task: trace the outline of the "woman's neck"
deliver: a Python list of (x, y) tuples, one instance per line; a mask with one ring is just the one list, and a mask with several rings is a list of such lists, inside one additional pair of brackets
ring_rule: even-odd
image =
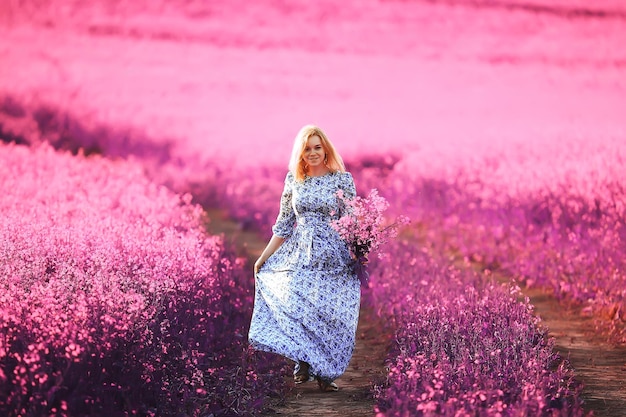
[(329, 168), (328, 167), (324, 165), (320, 165), (320, 166), (313, 167), (309, 167), (307, 171), (307, 175), (311, 177), (315, 177), (324, 175), (330, 172)]

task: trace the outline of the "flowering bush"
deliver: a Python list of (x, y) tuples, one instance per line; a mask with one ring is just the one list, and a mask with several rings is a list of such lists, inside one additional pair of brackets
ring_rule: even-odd
[(567, 152), (546, 151), (552, 158), (520, 150), (515, 157), (502, 150), (488, 159), (470, 162), (447, 168), (449, 172), (440, 172), (426, 165), (426, 161), (407, 158), (397, 163), (396, 170), (384, 178), (379, 177), (380, 186), (393, 207), (401, 207), (426, 230), (426, 238), (442, 243), (442, 250), (459, 252), (465, 256), (493, 269), (497, 268), (521, 282), (551, 290), (558, 298), (577, 302), (587, 314), (593, 314), (599, 327), (618, 341), (626, 341), (626, 260), (621, 255), (626, 237), (625, 189), (616, 182), (624, 168), (624, 142), (615, 140), (602, 147), (589, 142), (582, 145), (572, 141)]
[[(347, 243), (355, 262), (355, 268), (362, 284), (366, 285), (368, 278), (366, 267), (370, 251), (377, 251), (392, 238), (397, 236), (399, 227), (409, 223), (408, 218), (401, 216), (392, 224), (385, 224), (384, 213), (389, 206), (387, 200), (379, 195), (377, 189), (372, 189), (367, 197), (357, 196), (351, 199), (346, 199), (342, 190), (336, 191), (342, 214), (338, 219), (332, 221), (331, 225)], [(377, 254), (382, 257), (382, 252)]]
[[(238, 324), (238, 306), (250, 306), (246, 293), (229, 282), (239, 283), (237, 260), (217, 241), (196, 239), (177, 225), (164, 226), (173, 208), (168, 204), (150, 215), (166, 214), (144, 223), (146, 209), (152, 205), (144, 201), (137, 216), (131, 215), (133, 204), (120, 204), (114, 196), (115, 206), (108, 207), (106, 193), (83, 200), (81, 184), (73, 183), (65, 190), (66, 174), (57, 174), (57, 166), (48, 166), (41, 178), (52, 177), (56, 181), (44, 182), (18, 199), (11, 198), (13, 175), (29, 175), (27, 168), (18, 172), (4, 170), (2, 179), (7, 178), (7, 204), (25, 201), (17, 210), (6, 209), (1, 253), (4, 268), (1, 289), (3, 322), (0, 351), (0, 392), (11, 392), (11, 405), (48, 403), (49, 414), (107, 406), (116, 411), (122, 403), (131, 410), (136, 404), (177, 404), (177, 398), (166, 396), (176, 392), (179, 374), (197, 382), (194, 362), (199, 357), (187, 348), (194, 340), (208, 341), (201, 351), (226, 352), (240, 348), (239, 339), (224, 338), (225, 347), (204, 336), (203, 327), (214, 326), (207, 334), (221, 331), (219, 323), (229, 322), (229, 328), (245, 329)], [(365, 189), (378, 186), (393, 206), (419, 220), (431, 241), (436, 241), (443, 251), (459, 251), (469, 258), (499, 268), (528, 283), (553, 288), (557, 295), (585, 303), (586, 311), (606, 316), (613, 332), (626, 341), (626, 266), (622, 250), (626, 241), (623, 124), (595, 124), (595, 110), (592, 117), (570, 123), (577, 111), (569, 106), (563, 114), (568, 120), (550, 126), (549, 117), (540, 119), (536, 131), (565, 129), (567, 137), (582, 127), (581, 142), (595, 145), (577, 150), (580, 145), (570, 138), (540, 137), (541, 142), (521, 149), (507, 140), (507, 123), (489, 126), (498, 138), (482, 143), (469, 139), (467, 149), (449, 150), (433, 149), (437, 140), (415, 141), (415, 132), (403, 132), (404, 126), (391, 131), (375, 131), (350, 136), (365, 144), (366, 136), (375, 138), (376, 149), (380, 149), (380, 136), (408, 135), (411, 146), (401, 148), (402, 158), (359, 158), (353, 173), (358, 173), (357, 184)], [(205, 74), (202, 59), (187, 60), (189, 49), (184, 47), (183, 57), (174, 51), (169, 38), (164, 55), (157, 39), (169, 35), (192, 34), (183, 38), (207, 39), (211, 43), (234, 39), (236, 44), (281, 46), (278, 56), (263, 48), (263, 60), (275, 56), (281, 64), (289, 55), (284, 52), (304, 40), (305, 49), (328, 50), (329, 42), (319, 42), (305, 31), (299, 31), (301, 25), (288, 25), (292, 29), (285, 32), (307, 38), (287, 36), (286, 43), (278, 31), (264, 30), (260, 37), (238, 33), (228, 18), (239, 11), (238, 3), (212, 22), (208, 33), (205, 19), (163, 18), (155, 11), (160, 8), (160, 1), (150, 5), (151, 23), (131, 12), (136, 9), (144, 9), (145, 2), (125, 2), (121, 13), (131, 19), (120, 19), (115, 14), (119, 7), (59, 7), (44, 2), (9, 2), (9, 7), (23, 10), (16, 17), (93, 32), (91, 23), (97, 17), (96, 28), (102, 27), (122, 39), (128, 33), (148, 34), (139, 37), (154, 38), (148, 49), (168, 58), (169, 62), (192, 64), (185, 72), (188, 76), (172, 89), (154, 88), (156, 83), (138, 83), (139, 89), (127, 88), (137, 80), (137, 72), (161, 83), (178, 67), (168, 67), (167, 71), (128, 71), (127, 64), (148, 56), (150, 69), (162, 61), (153, 55), (136, 55), (133, 47), (124, 65), (110, 67), (92, 59), (100, 67), (84, 66), (90, 59), (74, 59), (66, 46), (71, 45), (85, 52), (91, 45), (85, 37), (75, 37), (77, 42), (65, 42), (74, 38), (62, 35), (62, 42), (35, 42), (45, 47), (61, 45), (53, 54), (41, 53), (55, 66), (64, 82), (47, 83), (50, 71), (14, 71), (20, 82), (7, 77), (4, 86), (25, 95), (54, 96), (59, 102), (69, 99), (69, 105), (92, 111), (103, 119), (137, 126), (160, 135), (184, 138), (178, 141), (152, 141), (154, 138), (134, 137), (123, 130), (110, 137), (56, 117), (53, 110), (36, 111), (33, 123), (21, 123), (20, 131), (69, 149), (87, 148), (107, 155), (135, 155), (141, 157), (144, 169), (151, 163), (153, 180), (192, 192), (195, 200), (223, 203), (245, 226), (256, 226), (269, 231), (267, 226), (275, 216), (279, 181), (262, 181), (275, 175), (256, 171), (254, 179), (246, 172), (229, 172), (228, 162), (215, 162), (224, 166), (192, 165), (194, 151), (213, 161), (216, 149), (205, 144), (208, 136), (214, 139), (222, 134), (204, 117), (207, 89), (220, 97), (233, 96), (233, 83), (220, 77), (201, 81), (194, 74)], [(432, 265), (414, 254), (413, 258), (380, 261), (380, 285), (372, 290), (372, 296), (396, 296), (393, 310), (384, 312), (397, 325), (398, 349), (390, 357), (390, 386), (378, 403), (381, 414), (407, 413), (419, 409), (424, 415), (439, 411), (451, 414), (538, 414), (557, 409), (559, 388), (555, 381), (568, 381), (545, 369), (549, 352), (524, 308), (507, 302), (508, 293), (474, 287), (477, 284), (467, 281), (467, 291), (460, 292), (434, 285), (440, 292), (452, 295), (436, 297), (421, 287), (434, 282), (423, 277), (433, 271), (440, 283), (456, 279), (458, 272), (439, 259)], [(427, 51), (419, 56), (438, 55), (442, 46), (457, 38), (455, 28), (467, 28), (467, 22), (479, 22), (478, 27), (493, 26), (500, 33), (493, 17), (505, 22), (503, 27), (528, 27), (528, 22), (549, 28), (544, 42), (530, 42), (541, 47), (519, 48), (525, 52), (512, 58), (516, 65), (494, 65), (494, 60), (501, 61), (497, 50), (478, 59), (491, 67), (521, 68), (522, 71), (504, 71), (504, 80), (534, 80), (537, 73), (548, 74), (535, 80), (553, 92), (566, 91), (565, 97), (594, 90), (599, 93), (583, 96), (594, 100), (599, 112), (616, 113), (612, 104), (623, 88), (619, 61), (610, 51), (623, 34), (621, 22), (597, 24), (597, 19), (576, 19), (582, 26), (550, 20), (544, 24), (545, 13), (485, 13), (482, 7), (476, 20), (463, 11), (451, 13), (447, 8), (431, 9), (454, 30), (435, 35), (436, 42), (417, 43)], [(406, 55), (406, 45), (415, 43), (412, 36), (402, 36), (414, 26), (419, 10), (407, 8), (405, 2), (396, 8), (363, 7), (358, 1), (348, 6), (369, 12), (361, 16), (365, 25), (333, 25), (349, 29), (325, 40), (330, 41), (330, 50), (348, 52), (342, 61), (329, 60), (329, 68), (355, 56), (349, 44), (359, 45), (359, 51), (402, 52)], [(257, 375), (232, 370), (247, 369), (218, 364), (228, 362), (225, 358), (247, 359), (246, 355), (211, 353), (198, 361), (213, 379), (197, 392), (182, 391), (192, 408), (201, 399), (214, 408), (247, 401), (236, 393)], [(311, 77), (292, 77), (263, 63), (274, 75), (257, 77), (263, 83), (245, 89), (244, 95), (231, 101), (257, 111), (255, 95), (280, 78), (279, 93), (271, 95), (274, 105), (285, 92), (297, 101), (299, 81), (310, 83)], [(378, 72), (355, 78), (356, 84), (338, 86), (336, 82), (327, 83), (332, 90), (322, 89), (315, 99), (328, 109), (329, 97), (343, 96), (340, 106), (359, 84)], [(529, 336), (511, 350), (498, 352), (501, 334), (497, 337), (491, 323), (512, 327), (511, 335)], [(368, 91), (364, 107), (369, 108), (383, 90), (390, 91), (404, 109), (411, 92), (398, 95), (392, 87)], [(189, 266), (188, 261), (204, 246), (212, 262), (197, 261), (199, 269), (209, 272), (195, 274), (195, 266), (178, 275), (178, 265)], [(454, 47), (451, 54), (471, 63), (466, 73), (487, 74), (471, 53)], [(599, 131), (617, 131), (616, 149), (598, 150)], [(25, 60), (37, 55), (37, 49), (9, 48), (10, 55)], [(571, 38), (574, 32), (586, 38), (582, 45), (594, 44), (600, 48), (579, 48), (580, 42), (564, 42), (555, 32)], [(310, 21), (309, 8), (290, 8), (289, 17)], [(134, 110), (147, 108), (146, 104), (155, 97), (168, 97), (155, 112)], [(228, 145), (237, 150), (231, 153), (242, 155), (241, 144), (220, 140), (220, 149), (228, 154)], [(159, 363), (164, 368), (146, 369), (150, 382), (137, 376), (145, 363)], [(21, 29), (10, 35), (9, 42), (28, 47)], [(86, 188), (97, 188), (87, 167), (74, 177), (85, 177)], [(192, 9), (182, 7), (193, 16), (202, 16), (206, 11), (193, 2)], [(231, 137), (258, 133), (259, 126), (238, 130)], [(134, 202), (135, 194), (153, 193), (140, 189), (119, 194)], [(214, 120), (232, 123), (227, 106)], [(92, 204), (106, 207), (107, 217), (91, 213)], [(507, 143), (508, 150), (482, 151), (498, 142)], [(57, 348), (48, 347), (44, 342), (60, 334)], [(459, 86), (465, 80), (457, 76), (464, 71), (449, 71)], [(85, 394), (86, 403), (75, 400), (85, 393), (102, 392), (98, 398)], [(171, 240), (163, 245), (162, 236), (149, 228), (169, 231), (163, 234)], [(51, 191), (59, 195), (41, 195), (39, 188), (51, 186)], [(503, 84), (480, 84), (485, 93)], [(258, 147), (249, 147), (258, 168)], [(299, 62), (306, 62), (307, 54), (290, 55)], [(574, 77), (563, 77), (563, 62)], [(367, 33), (366, 42), (349, 42)], [(472, 86), (469, 95), (475, 97), (476, 83), (464, 83)], [(469, 395), (459, 395), (455, 386), (463, 387)], [(570, 85), (574, 88), (552, 90), (552, 86)], [(383, 308), (385, 298), (376, 298), (378, 308)], [(503, 384), (507, 389), (494, 389), (490, 384)], [(110, 221), (110, 213), (120, 213), (116, 221)], [(225, 61), (239, 63), (236, 54)], [(117, 88), (103, 79), (119, 81)], [(367, 23), (384, 18), (376, 27)], [(228, 28), (226, 37), (214, 37)], [(39, 213), (47, 213), (49, 219), (39, 219)], [(85, 337), (93, 337), (93, 343), (83, 343)], [(616, 95), (601, 93), (609, 87)], [(274, 142), (265, 148), (275, 153)], [(565, 54), (554, 52), (564, 45)], [(92, 168), (97, 172), (103, 167), (99, 163)], [(21, 109), (12, 113), (20, 120)], [(459, 120), (469, 122), (476, 114)], [(325, 111), (336, 126), (337, 119)], [(178, 248), (172, 261), (172, 246)], [(250, 17), (237, 15), (238, 22)], [(275, 12), (270, 20), (284, 15)], [(143, 385), (146, 391), (132, 390)], [(420, 64), (420, 56), (410, 62)], [(405, 74), (415, 74), (406, 66)], [(411, 310), (422, 314), (413, 318)], [(325, 13), (340, 16), (351, 13)], [(389, 62), (407, 64), (392, 58)], [(502, 364), (515, 364), (504, 370)], [(202, 289), (192, 297), (190, 291)], [(430, 129), (421, 130), (432, 137)], [(496, 32), (478, 32), (483, 36)], [(188, 366), (183, 358), (192, 358)], [(8, 124), (2, 123), (4, 135)], [(35, 166), (45, 157), (33, 161)]]
[[(626, 261), (621, 255), (626, 234), (625, 192), (619, 182), (624, 166), (626, 148), (623, 140), (602, 138), (597, 141), (567, 139), (566, 148), (561, 138), (540, 138), (541, 143), (504, 144), (486, 140), (455, 147), (431, 144), (415, 151), (398, 154), (366, 156), (351, 160), (348, 166), (361, 190), (377, 188), (390, 203), (392, 211), (400, 208), (429, 233), (428, 238), (445, 242), (448, 250), (454, 250), (493, 268), (497, 267), (520, 281), (554, 290), (555, 296), (578, 302), (585, 312), (599, 318), (598, 324), (618, 341), (626, 340)], [(100, 126), (92, 132), (66, 115), (57, 115), (52, 108), (23, 108), (13, 102), (12, 107), (2, 110), (12, 114), (24, 114), (34, 120), (22, 129), (2, 127), (10, 140), (29, 143), (50, 140), (57, 146), (74, 150), (84, 147), (111, 155), (137, 155), (154, 180), (180, 192), (190, 192), (196, 202), (221, 205), (246, 228), (258, 228), (268, 239), (271, 232), (268, 226), (276, 217), (284, 169), (277, 167), (264, 167), (252, 177), (239, 170), (211, 164), (199, 164), (197, 160), (185, 161), (187, 165), (173, 164), (167, 145), (159, 146), (141, 136), (134, 137), (132, 148), (125, 145), (129, 132), (111, 132)], [(70, 125), (70, 130), (59, 130)]]
[(242, 264), (218, 237), (206, 235), (201, 208), (189, 203), (189, 196), (179, 197), (147, 180), (139, 167), (126, 162), (113, 162), (97, 157), (86, 158), (56, 153), (48, 147), (32, 148), (1, 145), (0, 150), (0, 263), (0, 414), (8, 416), (27, 415), (204, 415), (223, 413), (256, 414), (263, 406), (264, 397), (282, 386), (275, 360), (248, 352), (245, 338), (252, 302), (251, 279)]
[(517, 302), (518, 290), (514, 287), (500, 287), (468, 268), (461, 270), (454, 267), (445, 259), (429, 254), (409, 242), (393, 242), (394, 257), (377, 260), (372, 272), (371, 289), (366, 296), (395, 331), (395, 344), (388, 358), (389, 373), (386, 382), (376, 387), (377, 416), (449, 416), (470, 415), (493, 416), (516, 415), (551, 416), (574, 416), (583, 414), (580, 402), (580, 387), (573, 380), (573, 374), (566, 361), (552, 353), (553, 341), (547, 338), (528, 301)]
[[(404, 156), (352, 161), (350, 168), (360, 189), (377, 188), (383, 190), (392, 212), (400, 210), (411, 215), (417, 225), (425, 231), (425, 236), (443, 252), (458, 251), (493, 268), (500, 267), (521, 278), (558, 289), (559, 293), (580, 300), (593, 300), (592, 306), (615, 306), (611, 318), (618, 329), (624, 310), (618, 305), (623, 298), (623, 260), (618, 256), (623, 240), (623, 190), (610, 182), (611, 169), (619, 171), (619, 165), (608, 164), (601, 177), (594, 177), (594, 187), (570, 186), (557, 169), (568, 156), (575, 162), (581, 160), (564, 152), (559, 163), (541, 164), (541, 154), (534, 159), (527, 153), (519, 152), (526, 160), (520, 161), (504, 153), (476, 157), (470, 163), (459, 159)], [(475, 414), (530, 414), (545, 413), (578, 415), (578, 390), (565, 363), (551, 353), (550, 344), (532, 316), (530, 307), (513, 303), (509, 292), (487, 287), (481, 280), (452, 268), (444, 259), (424, 260), (414, 242), (393, 247), (394, 257), (371, 262), (372, 289), (365, 293), (364, 301), (373, 305), (394, 327), (399, 342), (389, 356), (390, 372), (388, 383), (377, 388), (379, 413), (394, 415), (418, 406), (425, 415), (436, 410), (448, 413), (473, 410)], [(276, 213), (284, 170), (267, 168), (260, 174), (264, 181), (214, 166), (215, 180), (180, 185), (180, 189), (206, 189), (247, 227), (257, 227), (267, 233)], [(508, 336), (496, 335), (490, 321), (512, 329)], [(439, 285), (463, 278), (463, 285)], [(463, 373), (445, 363), (463, 366)], [(509, 343), (516, 349), (508, 350), (499, 346)], [(514, 365), (502, 368), (495, 360)], [(455, 386), (460, 386), (469, 393), (466, 397)], [(428, 334), (433, 334), (433, 340), (421, 340)], [(491, 389), (501, 383), (508, 388)], [(461, 307), (471, 313), (456, 313)], [(544, 171), (529, 169), (541, 165)], [(411, 316), (412, 311), (420, 312), (421, 316)]]

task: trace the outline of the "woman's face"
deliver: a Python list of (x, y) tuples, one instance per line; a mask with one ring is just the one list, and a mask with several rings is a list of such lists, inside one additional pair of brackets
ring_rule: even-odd
[(303, 152), (303, 158), (305, 162), (310, 167), (314, 167), (323, 164), (326, 156), (320, 137), (317, 135), (312, 135), (307, 141), (306, 147)]

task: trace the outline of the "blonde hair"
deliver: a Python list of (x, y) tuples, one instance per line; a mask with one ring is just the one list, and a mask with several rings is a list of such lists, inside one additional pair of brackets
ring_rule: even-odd
[(303, 156), (309, 138), (316, 135), (320, 138), (322, 146), (326, 155), (325, 164), (331, 172), (345, 172), (345, 167), (342, 159), (332, 143), (321, 129), (314, 125), (306, 125), (300, 129), (295, 139), (289, 164), (289, 169), (297, 181), (304, 181), (306, 174), (306, 163)]

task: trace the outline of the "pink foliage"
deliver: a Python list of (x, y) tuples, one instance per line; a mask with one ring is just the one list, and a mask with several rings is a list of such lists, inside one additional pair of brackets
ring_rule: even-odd
[(385, 255), (380, 251), (381, 247), (391, 239), (397, 236), (399, 227), (410, 223), (406, 216), (399, 216), (397, 220), (390, 224), (383, 216), (390, 204), (378, 194), (377, 189), (372, 189), (367, 197), (357, 196), (346, 201), (342, 190), (337, 191), (341, 216), (331, 222), (331, 226), (337, 231), (339, 235), (347, 244), (354, 261), (354, 268), (363, 286), (367, 286), (369, 274), (367, 270), (368, 257), (370, 252), (375, 250), (380, 258)]
[(572, 371), (567, 362), (553, 353), (552, 342), (533, 315), (531, 304), (517, 300), (519, 288), (498, 286), (468, 268), (457, 269), (444, 257), (438, 256), (407, 242), (393, 242), (391, 248), (395, 256), (375, 261), (368, 299), (379, 314), (387, 320), (395, 334), (395, 344), (388, 358), (389, 373), (385, 382), (375, 388), (377, 416), (451, 416), (466, 415), (499, 416), (529, 415), (538, 416), (568, 416), (583, 415), (579, 396), (581, 387), (574, 382)]
[(428, 237), (449, 250), (457, 251), (489, 268), (498, 268), (521, 282), (550, 289), (559, 297), (575, 301), (599, 319), (598, 326), (610, 332), (615, 341), (626, 340), (626, 263), (621, 255), (626, 239), (626, 191), (619, 179), (626, 166), (626, 149), (623, 142), (615, 139), (601, 144), (572, 140), (566, 149), (556, 149), (557, 143), (545, 143), (541, 154), (532, 147), (500, 148), (494, 145), (492, 153), (473, 160), (459, 161), (444, 167), (446, 159), (437, 162), (427, 155), (407, 157), (399, 162), (383, 181), (378, 177), (378, 184), (394, 207), (401, 207), (428, 230)]
[(127, 162), (60, 154), (45, 146), (33, 149), (5, 144), (0, 149), (0, 213), (0, 385), (2, 415), (46, 414), (57, 415), (116, 415), (127, 414), (162, 415), (185, 408), (191, 416), (230, 408), (235, 402), (241, 410), (256, 410), (265, 391), (252, 389), (253, 394), (233, 402), (249, 388), (265, 384), (264, 376), (246, 372), (250, 357), (243, 342), (247, 320), (244, 310), (251, 308), (251, 288), (238, 282), (244, 277), (242, 261), (233, 256), (218, 237), (206, 235), (201, 207), (190, 204), (190, 196), (178, 196), (147, 180), (140, 167)]
[[(154, 182), (191, 194), (195, 202), (221, 205), (243, 224), (268, 234), (276, 213), (284, 169), (274, 166), (296, 125), (314, 118), (338, 138), (360, 191), (378, 188), (394, 213), (407, 214), (437, 250), (455, 253), (531, 285), (552, 288), (557, 296), (575, 301), (600, 318), (618, 340), (626, 341), (626, 264), (623, 256), (626, 228), (623, 67), (624, 1), (514, 0), (503, 2), (392, 2), (366, 1), (293, 3), (267, 0), (241, 7), (243, 2), (26, 1), (9, 2), (2, 12), (4, 64), (0, 84), (3, 96), (0, 132), (3, 140), (34, 144), (49, 142), (56, 148), (140, 159), (140, 165), (55, 154), (48, 149), (2, 148), (0, 164), (3, 198), (0, 202), (0, 385), (14, 413), (91, 414), (125, 408), (129, 413), (168, 414), (159, 408), (187, 404), (191, 415), (202, 403), (204, 415), (233, 403), (253, 404), (273, 388), (254, 373), (240, 372), (251, 357), (244, 353), (245, 314), (251, 303), (239, 262), (217, 238), (204, 235), (197, 207), (144, 179), (143, 169)], [(364, 297), (393, 324), (398, 344), (390, 356), (390, 379), (378, 397), (382, 416), (418, 410), (421, 414), (527, 415), (577, 413), (577, 392), (562, 361), (553, 369), (551, 349), (525, 303), (515, 303), (508, 291), (488, 286), (479, 277), (461, 273), (443, 259), (430, 259), (413, 246), (394, 245), (394, 257), (373, 261), (374, 288)], [(264, 147), (248, 146), (262, 137)]]
[(353, 199), (345, 201), (342, 190), (338, 191), (337, 196), (343, 203), (345, 214), (338, 219), (333, 221), (331, 225), (348, 244), (354, 258), (367, 257), (370, 251), (377, 251), (391, 239), (397, 236), (399, 227), (408, 224), (408, 218), (401, 216), (394, 222), (389, 224), (383, 216), (390, 204), (378, 194), (376, 189), (372, 189), (366, 197), (357, 196)]

